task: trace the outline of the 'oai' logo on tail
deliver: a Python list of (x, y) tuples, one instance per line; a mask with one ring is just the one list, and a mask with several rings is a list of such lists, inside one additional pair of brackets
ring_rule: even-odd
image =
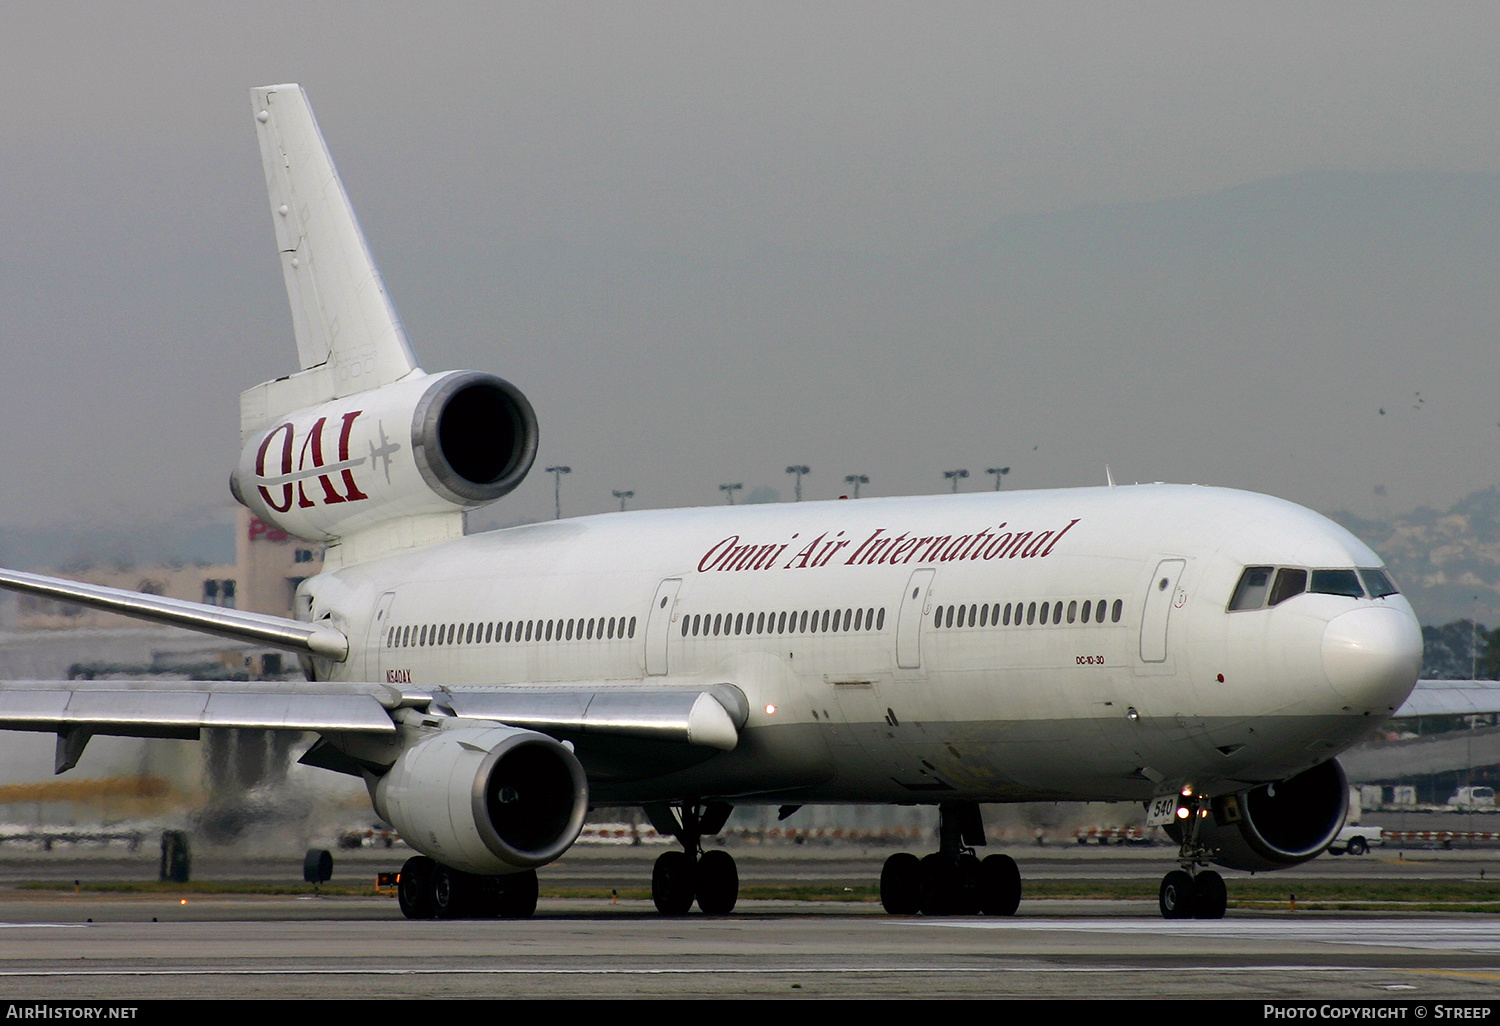
[[(354, 422), (364, 411), (356, 410), (343, 415), (339, 431), (337, 462), (324, 462), (323, 437), (328, 418), (320, 417), (311, 427), (299, 448), (295, 470), (293, 466), (293, 451), (296, 447), (296, 430), (292, 422), (286, 422), (269, 432), (259, 447), (255, 468), (261, 496), (269, 507), (277, 512), (287, 512), (294, 503), (302, 508), (361, 500), (370, 497), (356, 485), (353, 470), (367, 463), (367, 457), (350, 458), (350, 439)], [(380, 424), (380, 447), (371, 444), (369, 462), (383, 460), (386, 477), (389, 481), (390, 456), (401, 449), (399, 445), (388, 441)], [(267, 455), (280, 437), (280, 473), (267, 477)], [(317, 478), (322, 488), (321, 500), (308, 494), (306, 481)]]

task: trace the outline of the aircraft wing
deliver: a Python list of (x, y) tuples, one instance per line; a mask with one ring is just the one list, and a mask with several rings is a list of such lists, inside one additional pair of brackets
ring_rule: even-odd
[(1393, 714), (1393, 718), (1408, 718), (1422, 716), (1490, 714), (1500, 713), (1500, 680), (1418, 680), (1416, 687), (1403, 705)]
[(622, 758), (647, 774), (735, 747), (749, 710), (742, 691), (732, 685), (639, 687), (587, 681), (454, 690), (399, 688), (373, 683), (313, 682), (20, 681), (0, 684), (0, 729), (57, 733), (56, 773), (75, 766), (89, 740), (95, 735), (196, 739), (205, 727), (317, 732), (324, 735), (396, 736), (398, 710), (413, 708), (437, 728), (449, 721), (497, 721), (582, 744), (600, 762), (615, 767)]
[(349, 641), (343, 633), (329, 624), (304, 622), (293, 619), (243, 611), (0, 568), (0, 588), (41, 596), (64, 602), (101, 609), (134, 618), (171, 625), (274, 648), (340, 661), (348, 657)]

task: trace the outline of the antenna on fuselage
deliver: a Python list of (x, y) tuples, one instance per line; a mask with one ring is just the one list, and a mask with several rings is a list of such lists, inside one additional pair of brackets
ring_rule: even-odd
[(1109, 465), (1106, 465), (1106, 476), (1107, 486), (1111, 489), (1116, 487)]

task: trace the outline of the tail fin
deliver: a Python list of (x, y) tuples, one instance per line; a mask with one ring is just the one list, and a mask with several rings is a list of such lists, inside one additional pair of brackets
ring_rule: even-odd
[(389, 298), (304, 92), (297, 84), (253, 88), (252, 100), (275, 230), (291, 309), (302, 372), (249, 390), (242, 397), (242, 434), (247, 437), (272, 419), (292, 410), (390, 384), (418, 367), (398, 315)]

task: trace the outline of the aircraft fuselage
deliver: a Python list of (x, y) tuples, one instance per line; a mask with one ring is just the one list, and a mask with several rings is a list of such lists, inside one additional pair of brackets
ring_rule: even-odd
[(299, 616), (331, 619), (355, 644), (346, 663), (319, 663), (320, 677), (459, 689), (502, 685), (733, 684), (747, 696), (750, 713), (736, 748), (674, 772), (632, 779), (592, 772), (594, 800), (626, 802), (718, 798), (788, 802), (1139, 800), (1185, 787), (1212, 795), (1289, 777), (1361, 740), (1399, 705), (1417, 679), (1421, 634), (1406, 599), (1303, 592), (1268, 607), (1228, 609), (1246, 567), (1338, 569), (1379, 568), (1379, 558), (1345, 530), (1307, 509), (1263, 495), (1197, 486), (1149, 485), (620, 513), (541, 523), (464, 538), (322, 575), (303, 584)]

